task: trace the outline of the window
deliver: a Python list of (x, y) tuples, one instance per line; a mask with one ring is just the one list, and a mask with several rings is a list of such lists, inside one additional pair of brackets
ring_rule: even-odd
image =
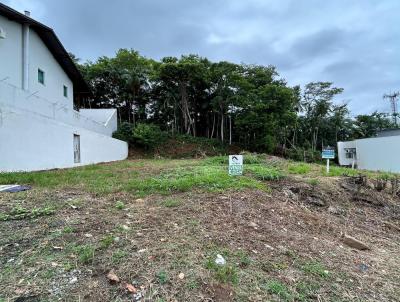
[(39, 69), (38, 70), (38, 82), (44, 85), (45, 83), (45, 74), (43, 70)]
[(356, 157), (356, 148), (346, 148), (344, 149), (345, 151), (345, 158), (350, 159), (355, 159)]
[(63, 88), (63, 93), (64, 97), (68, 98), (68, 87), (64, 85)]

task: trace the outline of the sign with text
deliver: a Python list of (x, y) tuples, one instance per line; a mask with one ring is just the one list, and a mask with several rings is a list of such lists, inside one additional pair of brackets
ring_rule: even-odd
[(243, 173), (243, 155), (229, 155), (229, 175), (242, 175)]
[(335, 151), (332, 149), (323, 149), (322, 152), (322, 158), (325, 159), (334, 159), (335, 157)]

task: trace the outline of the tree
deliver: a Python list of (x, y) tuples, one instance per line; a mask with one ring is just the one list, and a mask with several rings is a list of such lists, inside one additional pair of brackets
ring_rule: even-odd
[(343, 89), (341, 88), (332, 87), (333, 83), (329, 82), (311, 82), (305, 86), (305, 89), (303, 95), (303, 100), (301, 103), (301, 108), (305, 116), (304, 121), (308, 130), (311, 148), (315, 152), (318, 143), (319, 133), (323, 120), (327, 117), (331, 110), (332, 102), (333, 98), (337, 95), (343, 92)]

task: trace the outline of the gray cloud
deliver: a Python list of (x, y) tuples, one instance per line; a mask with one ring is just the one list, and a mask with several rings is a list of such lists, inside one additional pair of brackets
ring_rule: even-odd
[(400, 89), (400, 28), (397, 21), (400, 1), (396, 0), (374, 1), (339, 0), (333, 1), (307, 0), (302, 1), (290, 0), (275, 1), (271, 0), (205, 0), (199, 1), (177, 0), (116, 0), (112, 1), (78, 0), (7, 0), (3, 2), (19, 10), (30, 9), (33, 17), (54, 28), (66, 48), (84, 60), (93, 60), (102, 55), (112, 56), (118, 48), (134, 48), (143, 55), (158, 59), (165, 56), (178, 56), (182, 54), (195, 53), (216, 60), (275, 65), (290, 85), (305, 84), (311, 81), (331, 81), (346, 90), (336, 101), (350, 100), (350, 107), (354, 114), (370, 112), (374, 110), (389, 110), (389, 106), (381, 100), (383, 93)]

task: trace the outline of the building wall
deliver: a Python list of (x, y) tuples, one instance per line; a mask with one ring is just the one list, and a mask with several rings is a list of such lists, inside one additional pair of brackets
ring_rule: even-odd
[(4, 29), (6, 33), (6, 39), (0, 39), (0, 81), (5, 81), (17, 87), (22, 88), (22, 25), (18, 23), (11, 21), (4, 17), (0, 15), (0, 27)]
[(96, 121), (103, 124), (106, 128), (107, 134), (111, 136), (113, 132), (117, 130), (118, 125), (117, 120), (117, 110), (115, 109), (80, 109), (79, 112), (80, 114)]
[(356, 140), (357, 156), (357, 164), (359, 169), (363, 169), (376, 171), (380, 171), (395, 172), (400, 173), (400, 136), (389, 136), (391, 137), (370, 138), (366, 139), (362, 139)]
[[(65, 105), (69, 109), (73, 109), (73, 86), (72, 82), (53, 56), (41, 39), (34, 30), (30, 30), (29, 70), (29, 89), (32, 93), (37, 92), (38, 95), (50, 101)], [(45, 72), (45, 83), (44, 85), (38, 82), (38, 68)], [(68, 86), (68, 98), (64, 97), (63, 92), (63, 85)]]
[[(0, 104), (0, 136), (1, 140), (0, 147), (0, 171), (29, 171), (72, 167), (89, 164), (127, 159), (128, 151), (127, 143), (98, 133), (74, 126), (61, 123), (55, 120), (35, 114), (23, 112), (15, 108)], [(74, 163), (73, 143), (73, 137), (74, 133), (80, 135), (81, 155), (81, 163), (77, 164)]]
[(351, 166), (353, 162), (353, 159), (349, 158), (346, 158), (346, 155), (345, 148), (356, 148), (356, 141), (348, 141), (344, 142), (338, 142), (337, 145), (338, 153), (338, 157), (339, 165), (344, 166)]
[[(73, 108), (73, 86), (72, 82), (43, 42), (34, 30), (30, 27), (29, 36), (29, 72), (28, 91), (51, 102), (56, 102), (68, 108)], [(0, 39), (0, 80), (13, 85), (18, 88), (22, 88), (23, 69), (23, 59), (22, 25), (16, 22), (8, 20), (8, 19), (0, 15), (0, 25), (6, 32), (6, 39)], [(45, 85), (38, 82), (38, 67), (45, 72)], [(68, 86), (68, 98), (64, 97), (63, 92), (63, 85)], [(32, 109), (35, 109), (32, 103)]]

